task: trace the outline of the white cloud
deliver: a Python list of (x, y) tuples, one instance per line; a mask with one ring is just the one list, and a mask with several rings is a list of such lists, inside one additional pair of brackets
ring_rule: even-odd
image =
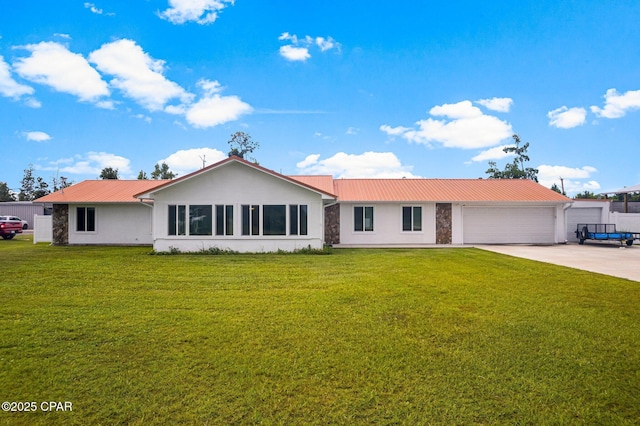
[(340, 49), (340, 44), (338, 43), (331, 37), (323, 38), (325, 37), (316, 37), (314, 41), (316, 45), (320, 48), (321, 52), (326, 52), (324, 51), (330, 50), (334, 48)]
[(600, 108), (596, 106), (591, 106), (591, 111), (599, 117), (610, 118), (619, 118), (624, 116), (629, 111), (637, 109), (640, 109), (640, 90), (632, 91), (628, 91), (623, 94), (619, 94), (615, 88), (613, 88), (608, 90), (604, 96), (605, 102), (604, 108)]
[(300, 169), (304, 169), (317, 163), (319, 158), (320, 158), (320, 154), (310, 154), (303, 161), (296, 163), (296, 167)]
[(29, 141), (42, 142), (48, 141), (48, 140), (52, 139), (51, 136), (44, 132), (40, 131), (32, 131), (28, 132), (24, 132), (24, 134), (25, 138)]
[(33, 98), (30, 97), (25, 99), (25, 104), (30, 107), (33, 108), (39, 108), (42, 106), (41, 102), (34, 98)]
[(358, 128), (354, 127), (350, 127), (346, 130), (346, 134), (349, 135), (356, 135), (361, 130)]
[(486, 115), (469, 101), (465, 100), (455, 104), (446, 104), (434, 107), (428, 112), (433, 116), (446, 118), (441, 120), (430, 118), (416, 122), (418, 128), (410, 129), (398, 127), (393, 128), (385, 124), (379, 128), (390, 135), (399, 135), (411, 142), (429, 145), (433, 142), (441, 143), (444, 147), (468, 149), (473, 149), (489, 147), (497, 144), (513, 135), (513, 131), (510, 124), (490, 115)]
[(570, 197), (579, 192), (587, 190), (593, 192), (600, 189), (600, 184), (596, 181), (592, 179), (592, 175), (597, 173), (597, 169), (590, 166), (585, 166), (581, 168), (574, 168), (563, 166), (540, 165), (538, 167), (538, 179), (540, 184), (549, 188), (555, 183), (560, 189), (562, 185), (560, 178), (563, 179), (565, 191)]
[(115, 76), (110, 83), (113, 87), (119, 88), (128, 97), (132, 98), (141, 105), (151, 111), (161, 110), (169, 100), (177, 98), (184, 102), (189, 100), (192, 96), (176, 83), (169, 80), (163, 76), (164, 66), (164, 61), (151, 58), (141, 47), (131, 40), (122, 39), (117, 41), (105, 44), (99, 49), (89, 54), (89, 60), (96, 65), (101, 72)]
[(400, 136), (412, 129), (405, 127), (402, 126), (392, 127), (388, 125), (381, 125), (379, 129), (384, 132), (388, 134), (390, 136)]
[(308, 48), (304, 47), (295, 47), (291, 45), (287, 45), (285, 46), (281, 46), (279, 50), (281, 56), (290, 61), (305, 61), (311, 57), (309, 53)]
[(180, 176), (184, 175), (202, 168), (203, 163), (202, 158), (206, 161), (205, 166), (207, 166), (223, 160), (229, 156), (220, 150), (203, 147), (204, 148), (197, 148), (177, 151), (166, 158), (156, 162), (160, 164), (164, 162), (169, 166), (170, 170)]
[(327, 174), (332, 175), (337, 178), (400, 178), (404, 177), (409, 178), (416, 177), (411, 172), (413, 166), (403, 166), (398, 158), (391, 152), (366, 152), (362, 154), (347, 154), (343, 152), (339, 152), (329, 158), (323, 160), (319, 160), (320, 154), (312, 154), (306, 157), (303, 161), (299, 162), (296, 166), (301, 174)]
[(278, 40), (291, 42), (291, 44), (280, 47), (279, 51), (281, 56), (290, 61), (301, 61), (303, 62), (310, 58), (309, 48), (315, 45), (322, 53), (330, 50), (335, 49), (339, 52), (341, 49), (341, 44), (337, 42), (331, 37), (312, 37), (307, 34), (304, 38), (300, 38), (296, 35), (285, 32), (279, 36)]
[(97, 102), (101, 97), (110, 95), (107, 83), (102, 80), (100, 74), (90, 66), (83, 56), (71, 52), (61, 44), (53, 42), (42, 42), (37, 44), (31, 44), (23, 47), (31, 52), (31, 56), (27, 58), (21, 58), (17, 60), (14, 66), (19, 75), (28, 80), (41, 84), (47, 85), (58, 91), (75, 95), (83, 101)]
[(240, 116), (252, 112), (253, 108), (236, 96), (222, 96), (218, 93), (221, 89), (219, 83), (215, 81), (202, 80), (198, 82), (198, 86), (202, 88), (205, 94), (199, 101), (194, 104), (189, 106), (186, 111), (186, 119), (192, 126), (202, 128), (211, 127), (231, 121), (237, 120)]
[(282, 41), (285, 40), (291, 41), (293, 44), (297, 44), (298, 43), (298, 39), (296, 35), (292, 35), (286, 31), (279, 36), (278, 40)]
[(95, 14), (103, 14), (103, 10), (96, 7), (93, 3), (85, 2), (84, 5), (84, 7), (90, 9), (91, 12)]
[(585, 123), (587, 111), (583, 108), (568, 108), (565, 106), (549, 111), (547, 115), (550, 120), (549, 125), (554, 127), (566, 129), (579, 126)]
[(499, 112), (509, 112), (513, 101), (511, 98), (501, 98), (493, 97), (495, 98), (477, 100), (476, 103), (482, 105), (491, 110)]
[(9, 65), (5, 62), (3, 57), (0, 54), (0, 94), (6, 97), (17, 99), (24, 95), (34, 94), (34, 89), (29, 86), (23, 85), (17, 82), (12, 78)]
[(505, 153), (504, 148), (513, 146), (511, 145), (503, 145), (494, 147), (484, 151), (479, 154), (475, 156), (470, 160), (473, 162), (481, 162), (491, 160), (497, 160), (502, 159), (508, 157), (512, 157), (516, 155), (514, 153), (506, 152)]
[(157, 14), (162, 18), (176, 24), (183, 24), (187, 22), (195, 22), (199, 24), (209, 24), (215, 22), (218, 16), (218, 13), (228, 6), (234, 4), (234, 0), (169, 0), (170, 7), (166, 10)]
[[(62, 173), (85, 175), (93, 175), (96, 179), (100, 174), (103, 168), (110, 167), (118, 170), (120, 177), (126, 179), (134, 177), (130, 167), (130, 160), (124, 157), (109, 153), (103, 152), (88, 152), (88, 153), (74, 156), (73, 158), (66, 158), (50, 163), (53, 165), (42, 169), (45, 170), (58, 170)], [(66, 164), (63, 168), (60, 166)]]

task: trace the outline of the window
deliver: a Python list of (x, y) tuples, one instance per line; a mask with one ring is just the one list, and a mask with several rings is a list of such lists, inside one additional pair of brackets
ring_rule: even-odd
[(259, 235), (259, 220), (260, 216), (259, 209), (259, 205), (241, 205), (242, 219), (242, 235)]
[(212, 235), (212, 205), (189, 205), (189, 235)]
[(95, 232), (96, 228), (95, 227), (95, 207), (77, 207), (77, 215), (76, 220), (77, 222), (76, 231), (81, 232)]
[(373, 207), (365, 207), (355, 206), (354, 209), (354, 230), (359, 232), (362, 231), (374, 231), (373, 212)]
[(216, 205), (216, 235), (233, 235), (233, 205)]
[(186, 205), (168, 205), (168, 235), (186, 235)]
[(290, 226), (289, 235), (308, 235), (308, 209), (307, 205), (289, 205), (289, 221)]
[(286, 235), (286, 205), (263, 205), (263, 235)]
[(402, 206), (402, 231), (422, 231), (422, 207), (418, 206)]

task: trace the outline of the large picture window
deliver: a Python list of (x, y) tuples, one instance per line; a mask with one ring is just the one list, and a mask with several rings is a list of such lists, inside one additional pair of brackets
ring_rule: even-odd
[(263, 235), (286, 235), (286, 205), (263, 205)]
[(76, 214), (76, 231), (81, 232), (95, 232), (96, 229), (95, 224), (96, 215), (95, 212), (95, 207), (77, 207)]
[(358, 232), (365, 231), (374, 231), (374, 208), (370, 206), (365, 207), (357, 206), (354, 209), (354, 231)]
[(186, 235), (186, 205), (168, 205), (168, 235)]
[(212, 235), (212, 205), (189, 205), (189, 235)]
[(241, 205), (242, 221), (242, 235), (259, 235), (260, 223), (260, 212), (259, 205)]
[(233, 235), (233, 205), (216, 205), (216, 235)]
[(402, 231), (422, 231), (422, 206), (402, 206)]

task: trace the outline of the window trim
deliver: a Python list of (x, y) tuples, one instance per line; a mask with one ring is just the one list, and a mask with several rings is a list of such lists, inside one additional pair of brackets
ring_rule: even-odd
[[(206, 236), (214, 236), (214, 219), (213, 205), (209, 204), (189, 204), (189, 228), (188, 235), (201, 237)], [(199, 222), (203, 220), (204, 229), (198, 234)], [(201, 208), (203, 211), (204, 215), (199, 216), (195, 216)], [(199, 218), (194, 222), (194, 217)]]
[[(402, 205), (401, 208), (401, 228), (402, 232), (423, 232), (423, 209), (421, 205)], [(409, 224), (408, 230), (405, 221), (406, 217), (405, 212), (407, 208), (409, 212)], [(419, 215), (416, 215), (416, 210), (420, 209), (419, 210)], [(416, 220), (419, 216), (419, 222), (417, 225)]]
[[(375, 211), (374, 206), (370, 205), (356, 205), (353, 209), (353, 232), (375, 232)], [(367, 212), (370, 212), (370, 226), (367, 226)]]
[(289, 219), (289, 231), (288, 235), (293, 236), (308, 236), (308, 205), (304, 204), (290, 204), (288, 209)]
[(215, 204), (215, 236), (234, 236), (234, 205)]
[[(75, 231), (81, 233), (97, 233), (97, 210), (95, 206), (76, 206), (76, 227)], [(89, 228), (89, 213), (90, 209), (93, 213), (92, 220), (93, 229), (89, 230), (86, 228)], [(80, 213), (81, 208), (83, 211), (82, 216)], [(83, 229), (79, 229), (81, 224)], [(81, 220), (81, 216), (82, 218), (82, 223)]]
[(262, 206), (263, 212), (263, 220), (262, 235), (267, 236), (287, 236), (287, 209), (285, 204), (266, 204)]
[[(186, 220), (187, 204), (169, 204), (167, 212), (167, 236), (187, 236), (187, 224)], [(173, 208), (173, 217), (171, 211)], [(180, 221), (182, 218), (182, 222)]]
[(252, 204), (241, 204), (241, 236), (260, 236), (260, 205)]

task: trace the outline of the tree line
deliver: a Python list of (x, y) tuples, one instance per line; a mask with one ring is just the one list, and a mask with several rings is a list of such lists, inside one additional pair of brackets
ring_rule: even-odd
[[(7, 182), (0, 182), (0, 202), (7, 201), (32, 201), (51, 193), (66, 188), (74, 183), (66, 177), (62, 176), (52, 178), (52, 182), (48, 182), (40, 176), (36, 176), (34, 167), (31, 163), (24, 171), (20, 189), (17, 194), (9, 188)], [(228, 153), (229, 157), (236, 156), (243, 158), (259, 147), (259, 143), (253, 140), (249, 134), (244, 132), (234, 132), (228, 142), (230, 149)], [(177, 176), (164, 161), (161, 163), (156, 163), (153, 170), (148, 174), (143, 170), (139, 171), (137, 179), (142, 180), (167, 180), (173, 179)], [(118, 168), (106, 167), (100, 171), (99, 179), (119, 179), (120, 177)], [(252, 161), (257, 162), (253, 157)]]

